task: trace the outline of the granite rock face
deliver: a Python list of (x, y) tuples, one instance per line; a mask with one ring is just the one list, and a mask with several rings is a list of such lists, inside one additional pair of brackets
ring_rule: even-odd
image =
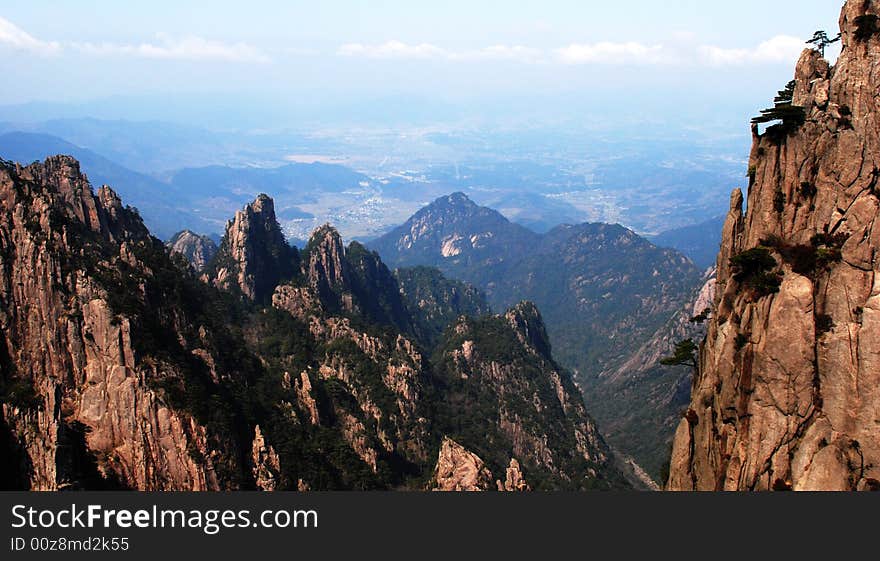
[(452, 439), (445, 437), (442, 442), (430, 487), (433, 491), (455, 492), (462, 491), (470, 492), (476, 491), (523, 492), (531, 490), (523, 475), (520, 464), (515, 458), (511, 459), (509, 465), (505, 471), (505, 481), (498, 479), (493, 482), (493, 477), (492, 473), (480, 457)]
[(482, 459), (453, 440), (448, 438), (444, 438), (439, 452), (434, 474), (432, 491), (483, 491), (492, 490), (493, 475), (486, 467)]
[(276, 490), (279, 475), (281, 470), (280, 465), (280, 461), (276, 452), (272, 446), (267, 444), (264, 436), (258, 424), (255, 428), (255, 434), (252, 446), (252, 456), (253, 474), (256, 486), (264, 491), (272, 491)]
[(182, 255), (193, 267), (198, 272), (202, 272), (217, 253), (218, 249), (216, 243), (207, 236), (201, 236), (189, 230), (183, 230), (172, 237), (166, 244), (172, 252)]
[(880, 3), (850, 0), (843, 7), (840, 20), (843, 51), (833, 67), (814, 50), (804, 50), (796, 69), (793, 105), (804, 108), (804, 122), (791, 128), (781, 124), (762, 133), (753, 128), (747, 213), (742, 210), (743, 197), (739, 191), (733, 194), (718, 262), (718, 287), (689, 407), (676, 432), (668, 488), (674, 490), (880, 490), (880, 250), (880, 226), (877, 222), (880, 191), (880, 28)]
[[(18, 462), (24, 486), (41, 490), (88, 487), (99, 488), (127, 487), (152, 490), (175, 489), (201, 490), (231, 488), (232, 483), (218, 478), (206, 428), (191, 417), (169, 408), (144, 381), (159, 369), (174, 367), (140, 360), (133, 344), (131, 319), (112, 310), (112, 295), (75, 261), (88, 259), (93, 270), (143, 267), (135, 251), (152, 243), (137, 215), (123, 208), (117, 196), (105, 186), (95, 194), (73, 158), (58, 156), (36, 165), (0, 167), (0, 352), (5, 391), (1, 422), (14, 436), (14, 461)], [(95, 255), (85, 242), (116, 250)]]
[(519, 462), (515, 458), (510, 461), (509, 467), (505, 471), (506, 478), (503, 484), (499, 479), (496, 483), (499, 491), (516, 492), (522, 492), (531, 490), (523, 475)]

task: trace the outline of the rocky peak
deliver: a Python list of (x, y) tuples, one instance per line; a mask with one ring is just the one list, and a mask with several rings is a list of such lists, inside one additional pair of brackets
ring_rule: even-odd
[(99, 225), (95, 220), (96, 216), (91, 211), (95, 205), (90, 200), (93, 196), (87, 177), (80, 170), (79, 162), (70, 156), (57, 155), (49, 157), (43, 162), (27, 166), (15, 165), (15, 172), (21, 178), (34, 184), (51, 188), (54, 196), (66, 203), (72, 212), (82, 221), (94, 229), (98, 229)]
[(486, 491), (492, 489), (493, 476), (480, 457), (450, 438), (444, 437), (441, 444), (434, 473), (432, 490), (439, 491)]
[(375, 249), (393, 266), (406, 266), (430, 264), (436, 259), (458, 263), (468, 263), (486, 259), (500, 261), (506, 259), (511, 252), (511, 246), (523, 241), (534, 244), (538, 236), (526, 228), (510, 222), (501, 214), (490, 208), (478, 206), (462, 193), (456, 193), (437, 199), (413, 215), (407, 222), (371, 243), (371, 247)]
[(267, 300), (280, 281), (293, 277), (298, 263), (298, 252), (288, 245), (276, 218), (272, 199), (262, 193), (254, 201), (238, 212), (228, 224), (215, 260), (208, 269), (206, 276), (217, 288), (240, 291), (247, 298), (261, 302)]
[(278, 485), (278, 478), (281, 471), (279, 458), (273, 447), (267, 443), (259, 425), (255, 425), (255, 433), (252, 445), (252, 472), (256, 486), (264, 491), (275, 491)]
[(4, 168), (3, 172), (7, 186), (18, 185), (18, 192), (29, 200), (38, 195), (52, 207), (56, 218), (63, 216), (68, 223), (82, 226), (110, 240), (143, 239), (150, 235), (137, 214), (124, 207), (115, 192), (107, 186), (101, 187), (96, 195), (93, 191), (86, 175), (81, 172), (79, 162), (70, 156), (57, 155), (47, 158), (44, 162), (23, 166), (16, 164)]
[[(166, 404), (149, 382), (161, 374), (168, 378), (181, 374), (176, 364), (144, 359), (152, 348), (145, 341), (156, 341), (156, 330), (164, 329), (165, 341), (179, 342), (184, 336), (174, 328), (185, 323), (156, 278), (177, 271), (133, 210), (124, 206), (112, 190), (105, 186), (95, 194), (74, 159), (62, 156), (26, 166), (0, 165), (0, 308), (0, 428), (15, 435), (15, 446), (3, 452), (3, 463), (12, 463), (26, 488), (48, 490), (67, 488), (221, 489), (212, 459), (206, 457), (207, 439), (205, 426)], [(173, 342), (162, 347), (162, 356), (169, 357), (175, 351)]]
[(184, 256), (197, 272), (203, 271), (216, 254), (218, 250), (216, 243), (208, 237), (197, 234), (189, 230), (184, 230), (174, 235), (165, 245), (174, 253)]
[(506, 312), (504, 317), (514, 331), (521, 343), (546, 358), (551, 358), (551, 346), (542, 317), (538, 309), (532, 302), (525, 301), (518, 304)]
[(531, 489), (524, 477), (519, 462), (514, 458), (512, 458), (509, 465), (505, 471), (506, 478), (503, 484), (499, 479), (496, 483), (499, 491), (516, 492), (530, 491)]
[(876, 412), (880, 404), (880, 282), (880, 228), (878, 224), (880, 165), (880, 77), (876, 70), (880, 61), (880, 2), (849, 0), (843, 7), (840, 20), (843, 48), (836, 64), (831, 67), (817, 51), (805, 50), (796, 66), (793, 105), (803, 108), (804, 122), (771, 126), (761, 135), (755, 126), (750, 161), (747, 213), (742, 212), (743, 195), (734, 191), (720, 250), (715, 308), (702, 349), (689, 407), (676, 432), (668, 488), (675, 489), (780, 490), (847, 490), (880, 488), (880, 432)]
[(338, 231), (330, 225), (325, 225), (314, 231), (303, 253), (302, 273), (303, 283), (298, 280), (288, 285), (279, 286), (273, 297), (273, 304), (297, 317), (307, 317), (319, 309), (330, 315), (356, 316), (372, 324), (392, 326), (407, 334), (416, 335), (415, 320), (405, 302), (396, 279), (375, 252), (371, 252), (358, 242), (351, 242), (346, 249)]
[(339, 290), (344, 290), (349, 283), (349, 276), (348, 265), (345, 259), (345, 249), (342, 238), (338, 231), (329, 224), (326, 224), (314, 231), (306, 248), (307, 261), (304, 265), (306, 276), (311, 287), (316, 290), (318, 294), (324, 297)]
[(456, 192), (438, 199), (432, 204), (436, 207), (454, 211), (465, 212), (472, 211), (479, 208), (468, 196), (461, 192)]

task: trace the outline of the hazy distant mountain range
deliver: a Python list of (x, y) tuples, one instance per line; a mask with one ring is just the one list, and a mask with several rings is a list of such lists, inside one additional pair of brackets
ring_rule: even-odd
[[(478, 203), (498, 210), (512, 221), (543, 233), (563, 223), (603, 222), (625, 224), (637, 231), (651, 234), (703, 221), (725, 209), (727, 188), (742, 182), (742, 165), (732, 158), (738, 152), (730, 141), (702, 138), (699, 149), (679, 138), (655, 140), (650, 127), (631, 139), (619, 131), (598, 132), (560, 129), (494, 130), (450, 127), (295, 131), (216, 131), (157, 121), (143, 122), (72, 117), (45, 121), (0, 123), (0, 132), (45, 135), (6, 141), (9, 152), (31, 162), (62, 150), (82, 156), (83, 169), (98, 181), (130, 174), (108, 169), (107, 161), (136, 174), (158, 181), (166, 190), (150, 188), (148, 198), (133, 190), (125, 199), (141, 210), (148, 225), (165, 238), (184, 228), (220, 236), (230, 213), (264, 190), (275, 196), (282, 225), (289, 237), (301, 240), (323, 222), (333, 222), (346, 237), (365, 240), (381, 235), (439, 196), (462, 190)], [(299, 167), (314, 162), (324, 165), (313, 168)], [(106, 160), (90, 169), (97, 156)], [(299, 188), (285, 181), (296, 179)]]
[(698, 224), (668, 230), (654, 236), (646, 237), (658, 246), (673, 248), (688, 256), (697, 266), (705, 269), (715, 265), (721, 240), (721, 233), (725, 216), (720, 215)]

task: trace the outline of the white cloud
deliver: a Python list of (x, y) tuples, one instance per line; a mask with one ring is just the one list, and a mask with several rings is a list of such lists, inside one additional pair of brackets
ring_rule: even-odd
[[(728, 48), (697, 43), (695, 34), (677, 30), (667, 43), (647, 44), (635, 41), (617, 42), (573, 43), (557, 49), (543, 49), (520, 45), (497, 44), (479, 48), (454, 50), (429, 43), (406, 43), (396, 39), (376, 44), (346, 43), (337, 48), (337, 55), (362, 58), (461, 61), (505, 61), (525, 64), (550, 63), (573, 65), (650, 65), (675, 64), (716, 66), (794, 63), (805, 46), (803, 39), (781, 34), (750, 48)], [(0, 16), (0, 45), (41, 55), (50, 55), (69, 50), (92, 56), (125, 56), (151, 59), (256, 63), (270, 63), (270, 57), (261, 49), (245, 42), (223, 42), (192, 35), (178, 37), (158, 33), (154, 41), (138, 43), (84, 42), (59, 43), (36, 38)], [(290, 48), (279, 51), (288, 55), (303, 56), (317, 55), (318, 51), (306, 48)]]
[(269, 57), (259, 49), (244, 42), (228, 43), (211, 40), (196, 36), (175, 37), (165, 34), (157, 34), (157, 43), (126, 44), (110, 43), (72, 43), (73, 47), (85, 54), (100, 56), (131, 56), (156, 59), (202, 61), (218, 61), (248, 63), (265, 63), (270, 61)]
[(664, 45), (646, 45), (636, 42), (615, 43), (611, 42), (600, 42), (591, 44), (572, 44), (554, 51), (559, 61), (568, 64), (654, 64), (671, 61), (664, 53)]
[(40, 54), (55, 54), (61, 50), (59, 43), (43, 41), (34, 37), (4, 18), (0, 17), (0, 44), (8, 45), (16, 49), (28, 51)]
[(713, 65), (730, 65), (760, 63), (795, 63), (806, 46), (804, 40), (793, 36), (779, 35), (761, 43), (753, 48), (724, 48), (708, 45), (699, 46), (698, 53), (701, 61)]

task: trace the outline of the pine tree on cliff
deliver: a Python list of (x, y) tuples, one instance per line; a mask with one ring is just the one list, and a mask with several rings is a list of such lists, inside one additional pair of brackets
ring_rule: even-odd
[(823, 30), (819, 30), (814, 33), (813, 38), (807, 41), (807, 44), (813, 44), (824, 58), (826, 47), (841, 40), (841, 35), (839, 32), (836, 37), (832, 39), (828, 37), (828, 33)]
[(667, 366), (691, 366), (695, 371), (698, 367), (697, 357), (698, 345), (691, 339), (686, 339), (675, 344), (675, 347), (672, 355), (661, 359), (660, 364)]

